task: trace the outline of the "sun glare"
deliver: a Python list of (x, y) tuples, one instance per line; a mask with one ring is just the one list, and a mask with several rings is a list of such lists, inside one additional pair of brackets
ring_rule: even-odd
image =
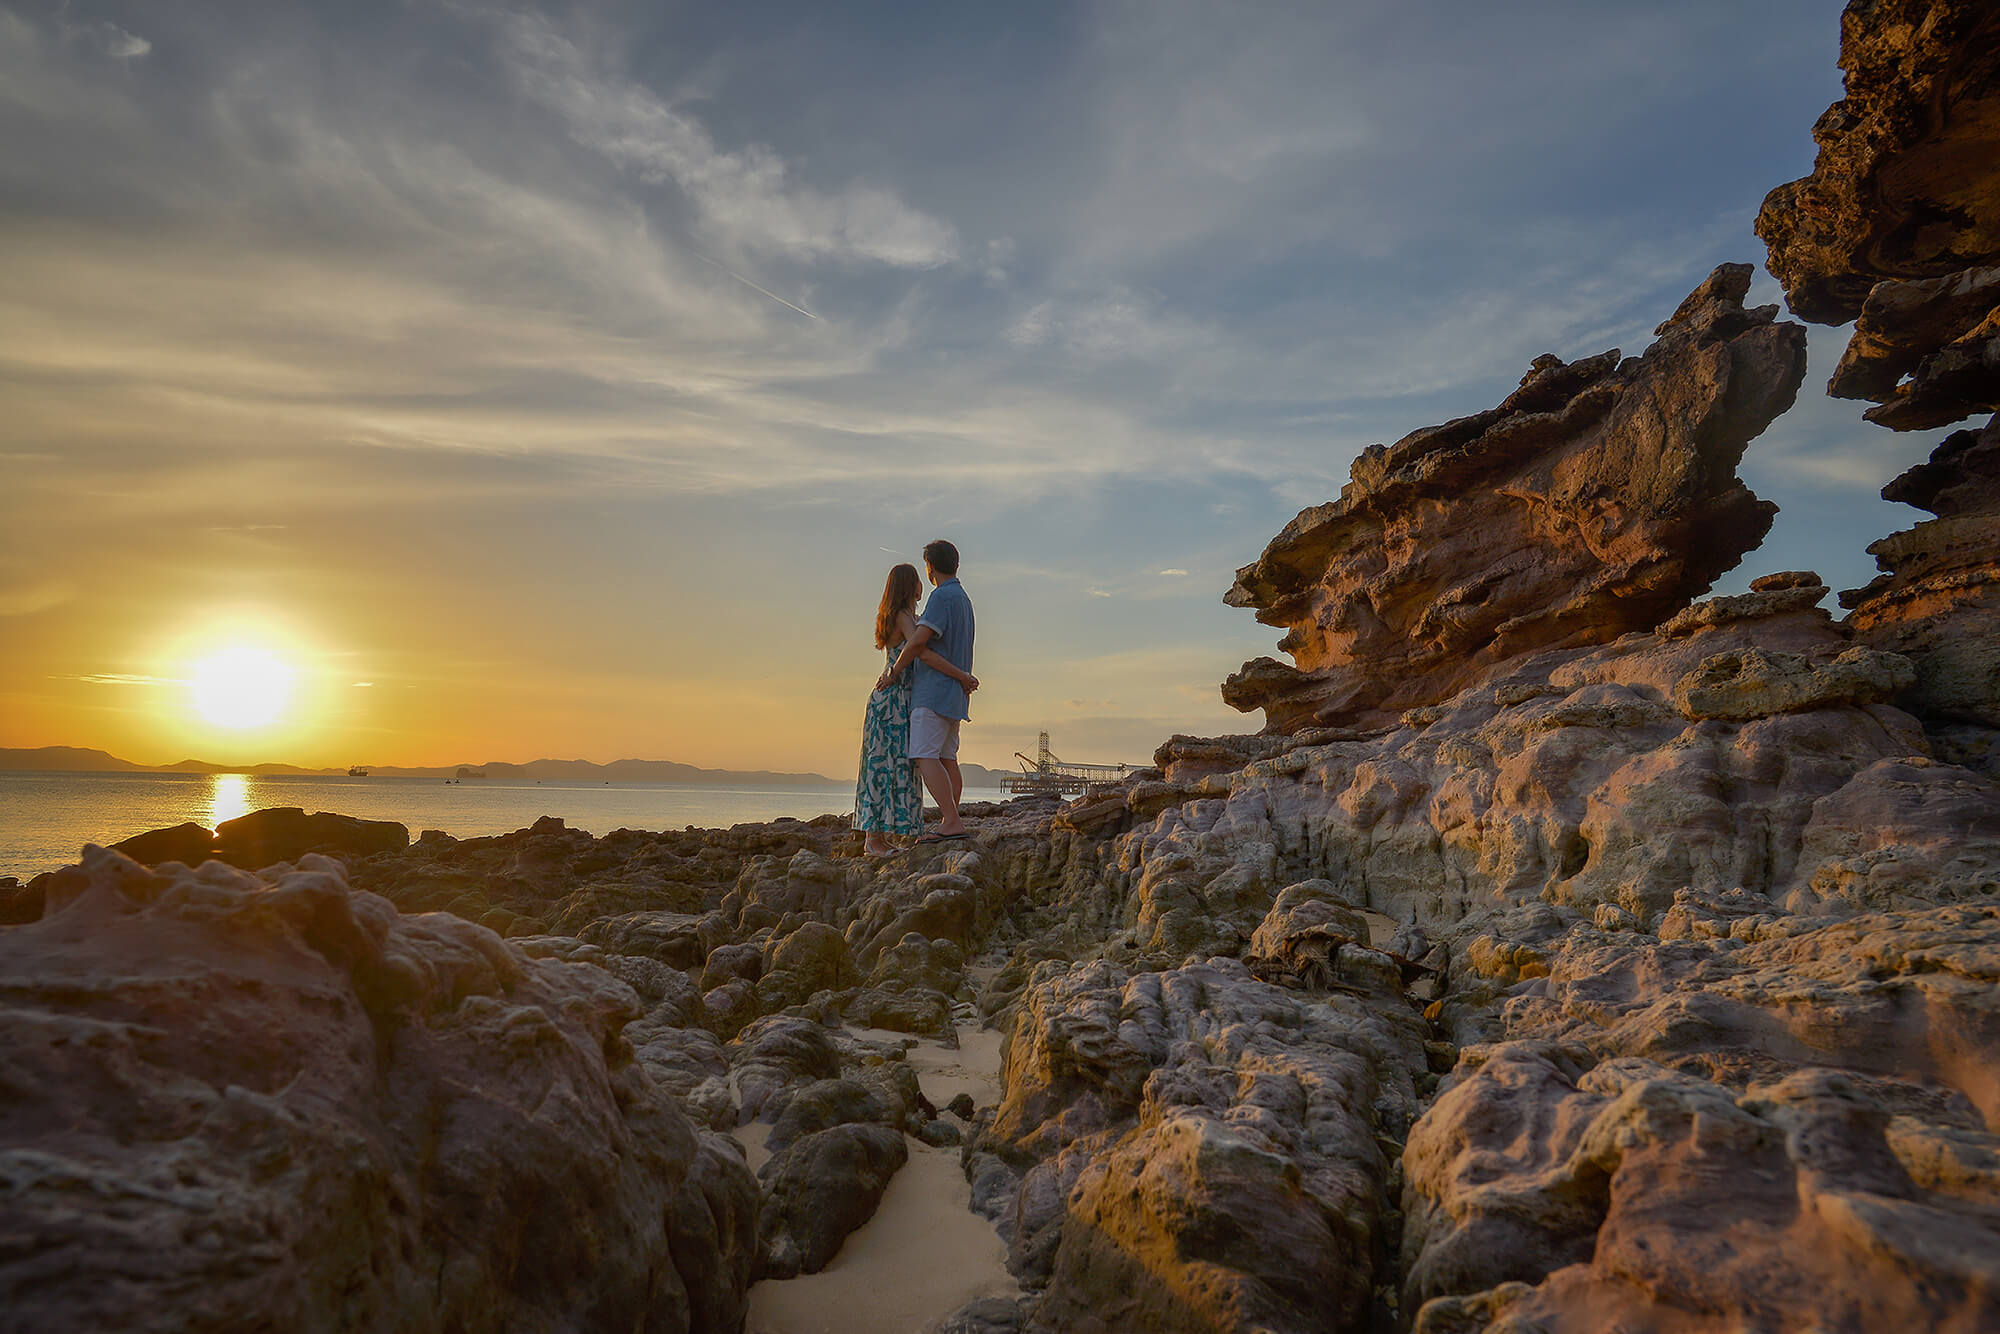
[(218, 774), (213, 777), (211, 796), (211, 809), (208, 821), (209, 827), (214, 828), (224, 822), (238, 818), (248, 813), (250, 808), (249, 779), (241, 774)]
[(280, 717), (290, 699), (294, 673), (291, 667), (268, 650), (249, 646), (236, 646), (203, 660), (194, 667), (191, 685), (196, 711), (212, 725), (234, 729), (247, 729), (272, 723)]

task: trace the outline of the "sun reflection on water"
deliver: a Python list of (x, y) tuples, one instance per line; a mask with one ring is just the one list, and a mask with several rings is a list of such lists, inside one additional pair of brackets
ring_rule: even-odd
[(227, 820), (234, 819), (249, 813), (249, 778), (240, 774), (218, 774), (213, 776), (210, 817), (207, 822), (211, 830)]

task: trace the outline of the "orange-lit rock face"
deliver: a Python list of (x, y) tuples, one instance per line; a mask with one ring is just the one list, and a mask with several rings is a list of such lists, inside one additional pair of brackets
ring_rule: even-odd
[[(1836, 396), (1874, 401), (1866, 418), (1899, 431), (1937, 428), (2000, 409), (2000, 10), (1975, 0), (1877, 0), (1849, 5), (1843, 21), (1841, 60), (1847, 92), (1813, 130), (1820, 147), (1813, 175), (1772, 191), (1757, 227), (1793, 310), (1811, 321), (1857, 326), (1828, 390)], [(1898, 701), (1924, 718), (1944, 753), (1973, 759), (1970, 748), (1990, 752), (1992, 733), (1969, 741), (1951, 732), (2000, 728), (2000, 443), (1992, 425), (1957, 433), (1882, 493), (1937, 516), (1871, 545), (1884, 575), (1841, 598), (1858, 641), (1912, 658), (1917, 676)]]
[(1770, 249), (1767, 266), (1785, 287), (1792, 310), (1811, 322), (1839, 325), (1858, 318), (1877, 281), (1939, 278), (1991, 260), (2000, 250), (2000, 56), (2000, 12), (1985, 0), (1870, 0), (1850, 5), (1844, 16), (1840, 64), (1846, 72), (1845, 97), (1821, 116), (1812, 133), (1820, 148), (1812, 176), (1773, 189), (1762, 207), (1756, 230)]
[(1224, 601), (1256, 609), (1260, 622), (1288, 627), (1281, 644), (1297, 667), (1259, 658), (1223, 684), (1224, 700), (1245, 711), (1263, 708), (1275, 732), (1349, 721), (1448, 697), (1500, 662), (1537, 650), (1598, 644), (1656, 625), (1692, 600), (1763, 539), (1775, 511), (1734, 476), (1745, 445), (1793, 402), (1806, 365), (1804, 328), (1775, 320), (1776, 307), (1744, 310), (1750, 266), (1719, 267), (1683, 304), (1643, 356), (1620, 361), (1616, 351), (1571, 363), (1540, 357), (1516, 393), (1498, 407), (1364, 452), (1339, 500), (1303, 511), (1237, 579)]

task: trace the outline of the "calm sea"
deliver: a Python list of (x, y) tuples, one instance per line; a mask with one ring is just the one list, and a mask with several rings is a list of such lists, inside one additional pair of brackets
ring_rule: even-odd
[[(794, 787), (709, 787), (679, 784), (603, 783), (486, 779), (447, 784), (443, 779), (220, 775), (0, 772), (0, 874), (26, 877), (73, 862), (85, 843), (110, 844), (135, 834), (190, 821), (212, 828), (222, 821), (265, 807), (294, 807), (404, 823), (414, 836), (432, 827), (461, 838), (512, 832), (548, 814), (600, 836), (618, 828), (664, 830), (851, 812), (853, 785)], [(967, 800), (999, 800), (1004, 793), (967, 791)]]

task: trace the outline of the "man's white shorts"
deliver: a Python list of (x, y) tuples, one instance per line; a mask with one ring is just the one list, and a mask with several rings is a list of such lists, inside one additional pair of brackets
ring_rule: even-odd
[(917, 705), (911, 712), (907, 753), (910, 759), (955, 759), (958, 753), (960, 720), (944, 717), (930, 708)]

